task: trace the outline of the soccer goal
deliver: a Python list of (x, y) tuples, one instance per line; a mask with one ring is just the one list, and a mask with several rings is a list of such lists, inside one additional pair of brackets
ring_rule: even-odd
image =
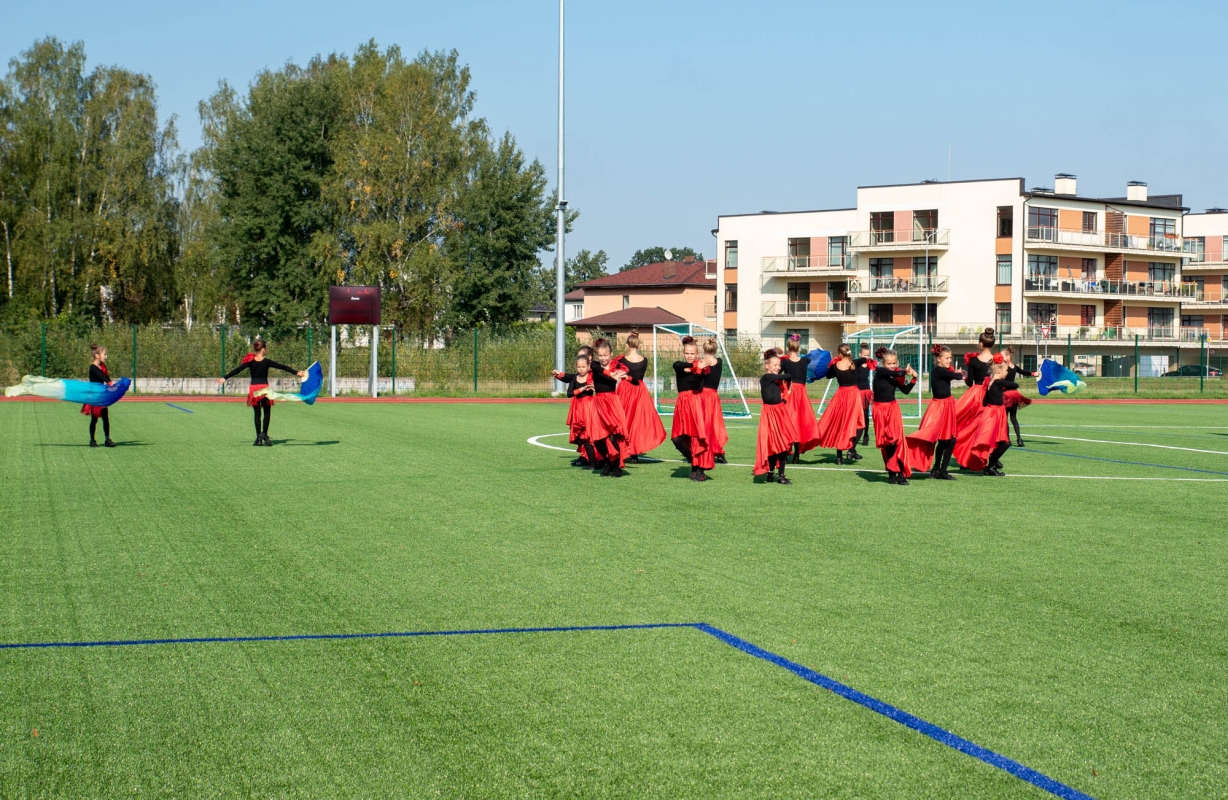
[[(852, 348), (854, 358), (858, 357), (862, 342), (869, 345), (872, 359), (878, 347), (885, 347), (897, 353), (901, 369), (910, 364), (919, 374), (918, 384), (913, 390), (913, 396), (897, 395), (903, 418), (918, 418), (922, 417), (922, 401), (928, 378), (929, 359), (925, 350), (925, 338), (922, 325), (902, 326), (888, 326), (869, 326), (853, 332), (846, 332), (843, 336), (843, 342)], [(817, 413), (821, 414), (829, 395), (834, 392), (834, 381), (829, 381), (819, 405)]]
[(682, 358), (682, 336), (693, 336), (702, 349), (702, 339), (712, 337), (717, 343), (719, 356), (724, 363), (724, 373), (718, 390), (721, 400), (723, 416), (734, 419), (749, 419), (751, 415), (740, 380), (736, 374), (722, 337), (715, 330), (693, 323), (659, 324), (653, 326), (652, 341), (653, 348), (651, 385), (654, 402), (658, 412), (663, 415), (672, 415), (672, 406), (664, 406), (661, 399), (673, 393), (675, 376), (672, 363)]

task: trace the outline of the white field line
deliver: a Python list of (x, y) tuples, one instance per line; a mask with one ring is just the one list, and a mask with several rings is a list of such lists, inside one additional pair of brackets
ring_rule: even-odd
[[(1110, 476), (1022, 474), (1013, 473), (1006, 476), (1013, 478), (1083, 480), (1141, 481), (1148, 482), (1195, 482), (1228, 483), (1228, 478), (1177, 478)], [(882, 469), (875, 469), (840, 467), (826, 467), (799, 465), (789, 465), (788, 470), (821, 471), (837, 472), (846, 474), (863, 473), (882, 473)], [(567, 432), (538, 435), (527, 439), (527, 443), (541, 448), (570, 453), (574, 453), (576, 449), (560, 447), (543, 443), (540, 439), (570, 435)], [(682, 464), (686, 463), (679, 459), (653, 459), (653, 463), (673, 463)], [(731, 463), (722, 466), (753, 468), (754, 465)]]
[(1139, 443), (1072, 437), (1067, 437), (1029, 433), (1030, 438), (1038, 438), (1092, 443), (1102, 443), (1126, 446), (1132, 446), (1209, 454), (1228, 455), (1228, 451), (1211, 450), (1147, 443)]

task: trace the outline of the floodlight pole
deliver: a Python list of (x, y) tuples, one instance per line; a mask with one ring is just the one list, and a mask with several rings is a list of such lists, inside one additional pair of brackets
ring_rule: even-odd
[[(556, 256), (556, 330), (555, 343), (556, 369), (560, 372), (565, 371), (565, 337), (564, 333), (565, 317), (565, 241), (566, 209), (564, 173), (564, 0), (559, 0), (558, 129), (557, 239)], [(566, 390), (561, 382), (556, 381), (556, 393)]]

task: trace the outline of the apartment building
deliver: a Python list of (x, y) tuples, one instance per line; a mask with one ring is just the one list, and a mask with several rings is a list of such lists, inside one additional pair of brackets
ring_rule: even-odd
[(1228, 209), (1214, 208), (1202, 213), (1191, 213), (1184, 216), (1183, 227), (1186, 256), (1182, 266), (1182, 280), (1191, 287), (1191, 296), (1183, 298), (1181, 326), (1188, 329), (1205, 328), (1210, 340), (1217, 342), (1228, 340)]
[[(1027, 189), (1020, 178), (859, 187), (854, 208), (719, 216), (718, 221), (718, 298), (725, 335), (776, 342), (798, 332), (809, 346), (833, 347), (843, 333), (869, 325), (928, 325), (935, 341), (965, 345), (987, 324), (998, 328), (1004, 341), (1095, 343), (1100, 352), (1140, 348), (1198, 347), (1203, 333), (1216, 340), (1225, 336), (1221, 317), (1203, 312), (1228, 298), (1224, 242), (1226, 214), (1188, 215), (1180, 195), (1149, 196), (1146, 184), (1131, 181), (1122, 197), (1098, 198), (1079, 196), (1074, 175), (1058, 174), (1052, 187)], [(1200, 233), (1188, 246), (1202, 249), (1188, 253), (1184, 227), (1194, 217)], [(1183, 270), (1185, 259), (1200, 266)]]

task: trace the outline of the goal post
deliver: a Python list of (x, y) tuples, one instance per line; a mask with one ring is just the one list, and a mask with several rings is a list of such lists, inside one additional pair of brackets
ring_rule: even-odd
[[(923, 325), (894, 326), (884, 325), (863, 327), (855, 331), (846, 331), (841, 340), (850, 346), (856, 359), (862, 343), (869, 344), (872, 359), (878, 347), (885, 347), (897, 353), (901, 369), (910, 364), (919, 375), (917, 386), (913, 390), (913, 397), (906, 395), (898, 395), (903, 418), (921, 419), (924, 393), (928, 383), (928, 359)], [(818, 413), (821, 413), (833, 388), (830, 380), (819, 403)]]
[(715, 330), (693, 323), (678, 323), (674, 324), (654, 324), (652, 335), (652, 395), (657, 412), (662, 415), (672, 415), (672, 406), (663, 405), (663, 399), (670, 396), (674, 381), (673, 362), (682, 358), (682, 337), (691, 336), (697, 340), (697, 344), (702, 348), (702, 339), (712, 337), (717, 343), (719, 356), (724, 363), (724, 373), (718, 390), (721, 401), (723, 416), (733, 419), (747, 419), (751, 417), (749, 406), (745, 398), (742, 381), (736, 374), (733, 361), (730, 357), (723, 339)]

